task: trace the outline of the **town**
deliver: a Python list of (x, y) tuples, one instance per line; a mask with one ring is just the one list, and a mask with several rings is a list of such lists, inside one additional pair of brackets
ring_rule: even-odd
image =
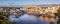
[[(30, 6), (30, 7), (16, 8), (16, 7), (6, 7), (5, 9), (4, 7), (0, 7), (0, 14), (3, 14), (3, 15), (0, 15), (0, 16), (4, 17), (2, 19), (6, 18), (7, 19), (7, 21), (12, 21), (13, 22), (15, 19), (12, 20), (12, 19), (9, 18), (18, 18), (22, 16), (27, 13), (27, 14), (35, 15), (37, 18), (42, 20), (42, 18), (44, 19), (43, 22), (45, 21), (45, 22), (49, 22), (49, 24), (52, 22), (52, 24), (57, 24), (57, 21), (58, 21), (58, 17), (56, 17), (55, 13), (58, 13), (57, 10), (60, 8), (60, 6), (53, 6), (53, 7), (40, 7), (40, 6)], [(5, 17), (6, 15), (7, 17)], [(28, 18), (28, 16), (26, 18)], [(5, 15), (4, 15), (5, 12)], [(32, 17), (29, 17), (32, 18)], [(2, 12), (4, 12), (2, 13)], [(7, 13), (7, 14), (6, 13)], [(33, 17), (34, 18), (34, 17)], [(32, 19), (33, 20), (33, 19)], [(17, 21), (17, 20), (16, 20)], [(8, 24), (9, 24), (9, 23)]]

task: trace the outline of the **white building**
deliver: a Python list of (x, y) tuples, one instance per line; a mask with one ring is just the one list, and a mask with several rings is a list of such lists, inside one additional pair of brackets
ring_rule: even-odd
[(45, 9), (45, 13), (49, 12), (56, 13), (57, 13), (57, 9), (60, 7), (56, 6), (54, 7), (49, 7)]
[(3, 12), (3, 8), (0, 8), (0, 12)]

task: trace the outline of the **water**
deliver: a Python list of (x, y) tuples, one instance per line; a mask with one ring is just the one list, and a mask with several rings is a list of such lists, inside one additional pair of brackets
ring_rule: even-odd
[(9, 18), (9, 21), (16, 22), (18, 24), (49, 24), (49, 20), (48, 22), (41, 21), (40, 19), (37, 19), (37, 17), (33, 15), (23, 14), (25, 15), (20, 16), (22, 17), (16, 18)]

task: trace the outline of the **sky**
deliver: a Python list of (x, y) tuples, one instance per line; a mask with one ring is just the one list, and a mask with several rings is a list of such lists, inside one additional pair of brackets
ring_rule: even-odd
[(0, 0), (0, 6), (18, 6), (29, 5), (35, 5), (46, 4), (60, 4), (60, 0)]

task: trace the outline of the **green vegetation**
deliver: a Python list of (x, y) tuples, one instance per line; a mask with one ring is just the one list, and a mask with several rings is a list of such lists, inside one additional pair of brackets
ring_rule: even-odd
[[(58, 10), (57, 9), (58, 13), (56, 13), (56, 16), (59, 16), (57, 17), (60, 18), (60, 6)], [(59, 19), (58, 20), (57, 24), (60, 24), (60, 19)]]
[(8, 16), (9, 16), (9, 12), (0, 12), (0, 24), (17, 24), (15, 22), (11, 22), (7, 20)]
[(6, 18), (8, 17), (9, 13), (7, 12), (0, 12), (0, 24), (7, 24), (7, 19)]

